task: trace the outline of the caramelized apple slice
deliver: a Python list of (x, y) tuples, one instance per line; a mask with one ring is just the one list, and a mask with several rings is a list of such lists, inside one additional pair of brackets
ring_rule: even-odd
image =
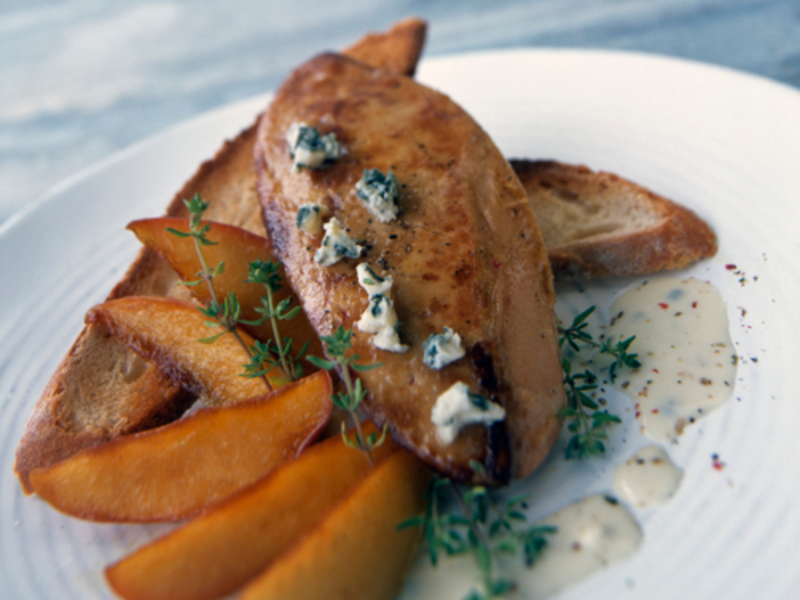
[[(369, 467), (363, 454), (345, 445), (339, 435), (311, 447), (296, 460), (276, 470), (269, 476), (218, 505), (181, 528), (153, 542), (106, 569), (106, 576), (115, 593), (128, 600), (212, 600), (234, 592), (260, 573), (315, 523), (367, 474)], [(376, 464), (398, 449), (389, 439), (372, 453)]]
[(228, 407), (202, 409), (183, 419), (153, 430), (120, 438), (85, 450), (53, 466), (32, 471), (30, 478), (34, 492), (61, 512), (88, 520), (107, 522), (146, 522), (183, 519), (229, 496), (266, 475), (281, 464), (295, 457), (317, 437), (329, 418), (332, 408), (330, 397), (332, 386), (327, 372), (319, 372), (267, 395)]
[[(263, 379), (242, 377), (243, 365), (250, 360), (241, 345), (232, 334), (225, 334), (212, 343), (202, 343), (198, 340), (219, 334), (223, 330), (207, 326), (207, 319), (192, 304), (175, 299), (158, 297), (125, 297), (103, 303), (90, 309), (86, 316), (86, 323), (99, 323), (127, 344), (145, 359), (157, 365), (172, 380), (213, 405), (231, 403), (261, 395), (269, 391)], [(286, 381), (281, 370), (275, 368), (268, 375), (273, 387)], [(240, 331), (241, 339), (249, 346), (255, 343), (250, 336)]]
[[(224, 261), (224, 270), (213, 278), (219, 297), (225, 297), (230, 292), (235, 293), (242, 308), (242, 316), (248, 320), (256, 320), (262, 317), (255, 309), (261, 306), (261, 300), (264, 290), (262, 285), (247, 283), (249, 264), (258, 259), (266, 261), (272, 259), (272, 247), (269, 240), (238, 227), (221, 223), (205, 221), (212, 226), (207, 235), (217, 245), (205, 246), (202, 251), (210, 269)], [(193, 239), (179, 237), (169, 232), (168, 228), (189, 232), (189, 219), (163, 217), (133, 221), (128, 226), (142, 243), (155, 251), (169, 263), (183, 281), (197, 280), (201, 267), (195, 248)], [(306, 341), (310, 342), (309, 353), (322, 356), (321, 344), (303, 311), (292, 319), (281, 321), (279, 326), (280, 336), (292, 338), (294, 348), (299, 350)], [(255, 338), (262, 340), (273, 339), (272, 325), (268, 321), (258, 327), (246, 328)], [(288, 285), (284, 285), (275, 295), (275, 304), (287, 298), (292, 299), (292, 306), (299, 306), (299, 301)], [(189, 288), (196, 298), (205, 304), (210, 303), (210, 295), (206, 285), (196, 285)], [(279, 274), (285, 279), (282, 266)]]
[(313, 529), (269, 567), (261, 576), (246, 587), (240, 597), (245, 600), (287, 600), (291, 599), (314, 600), (343, 600), (355, 598), (362, 600), (383, 600), (394, 597), (400, 589), (420, 538), (419, 528), (396, 531), (397, 525), (424, 510), (424, 492), (430, 472), (417, 458), (402, 449), (387, 458), (379, 465)]

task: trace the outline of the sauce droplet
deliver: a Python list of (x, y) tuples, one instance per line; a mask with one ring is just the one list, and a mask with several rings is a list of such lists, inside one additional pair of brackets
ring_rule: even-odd
[[(685, 427), (722, 405), (732, 394), (736, 371), (736, 359), (728, 328), (726, 307), (719, 293), (712, 284), (694, 279), (663, 278), (650, 281), (627, 291), (612, 304), (611, 314), (623, 314), (607, 329), (607, 334), (621, 340), (636, 335), (631, 351), (636, 352), (643, 367), (616, 379), (620, 388), (638, 405), (636, 415), (644, 434), (657, 441), (675, 441)], [(669, 304), (669, 311), (658, 307), (664, 304)]]
[(558, 527), (558, 532), (549, 537), (547, 546), (532, 568), (523, 575), (520, 588), (526, 598), (540, 599), (545, 598), (601, 569), (624, 559), (634, 553), (641, 543), (643, 536), (641, 529), (629, 511), (621, 504), (602, 495), (593, 495), (563, 508), (540, 523)]
[(620, 464), (614, 469), (613, 478), (613, 487), (616, 494), (628, 503), (639, 508), (645, 508), (665, 501), (673, 496), (679, 485), (683, 475), (682, 470), (676, 467), (662, 447), (655, 445), (649, 445), (642, 449), (626, 462)]

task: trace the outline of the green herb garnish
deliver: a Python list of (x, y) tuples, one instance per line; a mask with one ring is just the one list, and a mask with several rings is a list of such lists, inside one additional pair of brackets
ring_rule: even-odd
[(279, 272), (280, 264), (275, 261), (263, 261), (258, 259), (249, 264), (248, 282), (264, 285), (266, 294), (261, 298), (262, 306), (255, 309), (263, 317), (255, 321), (240, 321), (246, 324), (259, 326), (269, 318), (273, 333), (273, 339), (263, 343), (257, 340), (251, 348), (253, 360), (245, 366), (246, 375), (253, 377), (264, 375), (273, 367), (280, 367), (291, 382), (303, 376), (302, 358), (308, 349), (310, 343), (308, 339), (296, 355), (291, 354), (292, 338), (281, 338), (278, 325), (278, 320), (288, 320), (294, 318), (301, 310), (300, 306), (291, 307), (291, 298), (286, 298), (275, 305), (274, 294), (283, 288)]
[(367, 393), (358, 377), (354, 382), (349, 369), (360, 372), (380, 367), (382, 363), (367, 365), (355, 364), (360, 355), (347, 356), (347, 352), (351, 349), (351, 339), (352, 331), (339, 326), (337, 330), (331, 335), (322, 337), (329, 360), (314, 356), (308, 356), (307, 360), (322, 370), (329, 370), (337, 369), (345, 386), (345, 392), (333, 394), (331, 398), (335, 406), (347, 412), (353, 421), (356, 433), (355, 440), (347, 434), (345, 422), (342, 423), (342, 436), (345, 443), (349, 446), (364, 452), (370, 464), (373, 464), (371, 450), (381, 445), (385, 440), (388, 428), (388, 424), (384, 426), (381, 432), (373, 432), (366, 436), (363, 430), (359, 413), (359, 407)]
[[(573, 374), (571, 361), (566, 357), (561, 359), (564, 376), (563, 382), (567, 397), (567, 405), (558, 415), (568, 420), (567, 427), (572, 434), (566, 448), (566, 459), (585, 458), (602, 455), (605, 451), (604, 441), (608, 436), (608, 427), (622, 422), (618, 417), (601, 408), (592, 397), (592, 393), (598, 388), (598, 376), (587, 368), (584, 372)], [(584, 347), (595, 349), (598, 353), (612, 356), (614, 360), (609, 367), (609, 377), (612, 383), (621, 369), (626, 367), (634, 369), (641, 366), (636, 353), (627, 353), (636, 336), (613, 343), (610, 338), (598, 343), (586, 330), (588, 324), (587, 320), (596, 308), (592, 306), (574, 318), (572, 324), (566, 328), (559, 326), (559, 348), (563, 348), (565, 342), (576, 354)]]
[[(210, 269), (203, 253), (203, 247), (218, 244), (207, 237), (212, 224), (202, 222), (202, 215), (209, 205), (198, 193), (192, 199), (183, 201), (190, 213), (190, 232), (183, 232), (167, 227), (168, 232), (181, 238), (192, 238), (201, 267), (198, 279), (181, 283), (191, 287), (205, 282), (209, 290), (210, 300), (208, 307), (198, 307), (199, 311), (210, 320), (205, 323), (211, 327), (224, 329), (221, 333), (200, 339), (200, 343), (212, 343), (228, 332), (236, 338), (251, 360), (244, 365), (245, 377), (262, 377), (269, 390), (274, 389), (266, 374), (275, 367), (280, 367), (289, 382), (302, 376), (302, 366), (299, 361), (308, 349), (308, 341), (296, 356), (291, 355), (292, 340), (288, 338), (281, 339), (278, 328), (278, 320), (291, 319), (299, 313), (300, 307), (290, 308), (291, 301), (288, 297), (275, 306), (273, 294), (282, 288), (278, 262), (257, 260), (250, 264), (248, 282), (264, 285), (266, 294), (262, 297), (262, 306), (254, 310), (263, 315), (260, 320), (243, 320), (239, 301), (235, 294), (229, 293), (220, 303), (214, 282), (214, 277), (224, 272), (224, 261)], [(258, 326), (264, 323), (268, 318), (271, 322), (274, 339), (263, 343), (257, 340), (254, 346), (248, 346), (237, 330), (238, 325)]]
[[(507, 595), (516, 589), (516, 583), (509, 579), (498, 576), (496, 560), (502, 556), (522, 554), (526, 566), (532, 566), (547, 545), (547, 537), (558, 530), (552, 526), (526, 526), (527, 518), (523, 511), (527, 506), (527, 496), (514, 497), (499, 506), (495, 504), (486, 488), (482, 486), (462, 489), (459, 485), (446, 478), (438, 477), (432, 480), (426, 492), (427, 506), (425, 514), (414, 517), (398, 525), (398, 529), (417, 526), (422, 527), (430, 561), (435, 567), (442, 553), (449, 556), (472, 555), (479, 572), (481, 589), (473, 589), (464, 600), (483, 600)], [(444, 506), (455, 502), (459, 508), (458, 512), (447, 512)]]

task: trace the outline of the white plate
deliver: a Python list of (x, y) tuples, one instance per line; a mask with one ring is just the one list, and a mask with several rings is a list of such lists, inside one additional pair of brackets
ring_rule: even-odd
[[(448, 93), (474, 115), (508, 157), (554, 158), (616, 172), (689, 206), (712, 224), (721, 242), (718, 256), (686, 272), (715, 282), (728, 302), (732, 333), (741, 362), (733, 401), (689, 430), (668, 452), (687, 471), (678, 497), (661, 509), (636, 513), (646, 535), (640, 551), (630, 559), (566, 590), (562, 598), (790, 598), (800, 587), (800, 472), (797, 459), (800, 410), (792, 372), (800, 362), (797, 312), (800, 244), (797, 196), (800, 192), (800, 93), (759, 78), (714, 67), (665, 58), (610, 52), (516, 50), (440, 58), (423, 62), (418, 79)], [(140, 144), (73, 178), (0, 229), (0, 275), (6, 300), (0, 318), (0, 596), (5, 599), (112, 598), (102, 579), (102, 567), (165, 527), (95, 525), (63, 517), (35, 498), (24, 498), (12, 473), (14, 449), (27, 417), (49, 376), (81, 327), (84, 311), (103, 298), (134, 256), (138, 245), (123, 226), (134, 218), (161, 214), (172, 195), (202, 160), (213, 155), (223, 139), (246, 127), (269, 98), (265, 96), (212, 112)], [(536, 476), (522, 485), (535, 492), (532, 514), (538, 517), (587, 493), (608, 491), (609, 466), (631, 453), (625, 440), (634, 434), (628, 425), (614, 433), (608, 460), (563, 470), (569, 477)], [(441, 597), (437, 589), (459, 590), (444, 568), (436, 584), (410, 587), (409, 597)], [(724, 265), (734, 262), (746, 275), (745, 286)], [(716, 452), (727, 465), (722, 472), (712, 469), (710, 456)]]

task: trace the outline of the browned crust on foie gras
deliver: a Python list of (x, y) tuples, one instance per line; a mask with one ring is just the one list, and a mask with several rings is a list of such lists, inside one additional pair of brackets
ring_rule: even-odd
[[(321, 55), (297, 69), (282, 86), (261, 122), (255, 149), (259, 188), (270, 238), (317, 333), (326, 336), (339, 326), (353, 329), (353, 351), (366, 363), (384, 362), (383, 367), (358, 374), (372, 394), (364, 401), (367, 412), (377, 424), (390, 423), (395, 439), (442, 472), (463, 481), (495, 483), (528, 474), (542, 462), (562, 426), (557, 415), (564, 404), (550, 267), (533, 214), (516, 175), (483, 130), (452, 100), (409, 79), (374, 70), (339, 55)], [(367, 294), (356, 284), (355, 265), (362, 260), (395, 279), (392, 294), (401, 325), (401, 341), (411, 346), (406, 354), (379, 351), (354, 325), (367, 305)], [(451, 446), (438, 440), (430, 412), (438, 396), (459, 380), (506, 407), (507, 419), (491, 428), (476, 425), (465, 428)], [(327, 205), (353, 238), (366, 248), (362, 256), (324, 269), (312, 260), (322, 236), (312, 238), (295, 228), (296, 208), (309, 201)], [(297, 121), (317, 126), (323, 134), (334, 132), (344, 148), (344, 156), (325, 169), (294, 172), (285, 140), (286, 130)], [(400, 218), (387, 224), (379, 222), (355, 196), (354, 187), (366, 167), (395, 172), (401, 187)], [(422, 363), (422, 342), (447, 326), (458, 332), (469, 356), (436, 372)], [(482, 462), (486, 476), (470, 469), (470, 459)]]
[(541, 227), (555, 278), (588, 277), (608, 275), (629, 276), (683, 268), (698, 260), (714, 255), (717, 247), (715, 234), (707, 223), (690, 210), (639, 185), (608, 172), (596, 172), (586, 167), (550, 161), (511, 160), (512, 164), (526, 191)]

